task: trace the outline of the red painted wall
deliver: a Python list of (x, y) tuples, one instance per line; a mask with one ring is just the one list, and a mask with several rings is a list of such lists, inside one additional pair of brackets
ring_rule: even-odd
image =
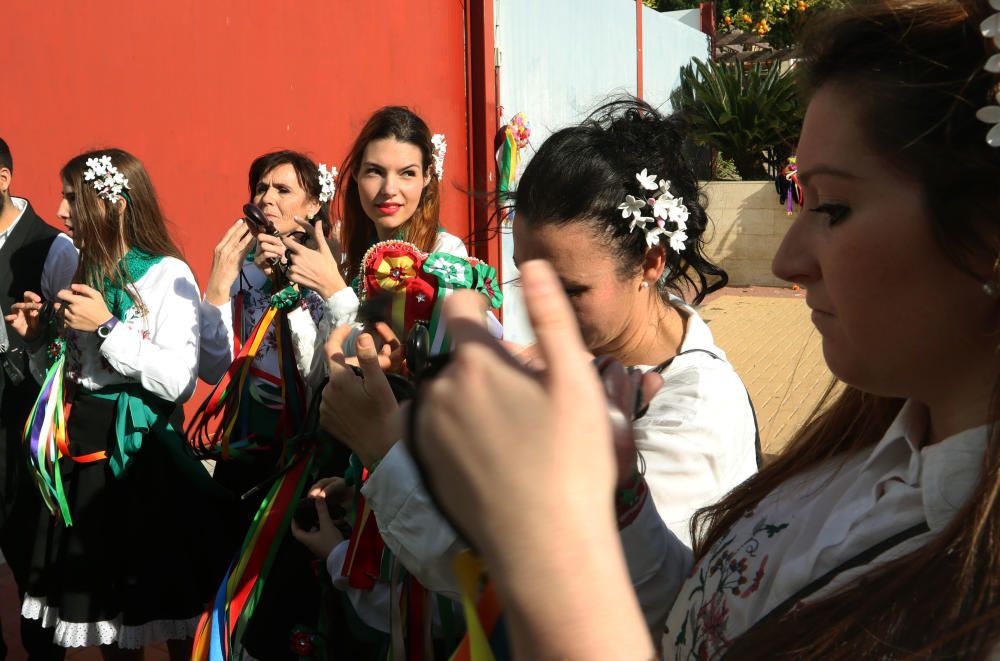
[(203, 286), (206, 280), (213, 247), (246, 199), (246, 171), (254, 156), (282, 147), (306, 151), (318, 162), (338, 165), (370, 112), (385, 104), (407, 104), (448, 140), (443, 207), (444, 225), (462, 238), (470, 234), (469, 175), (464, 2), (456, 0), (410, 2), (323, 0), (191, 0), (120, 2), (105, 0), (2, 0), (4, 65), (0, 66), (0, 135), (9, 142), (15, 161), (13, 193), (29, 198), (42, 217), (54, 224), (59, 195), (58, 170), (67, 159), (83, 150), (114, 145), (135, 153), (147, 165), (177, 239)]

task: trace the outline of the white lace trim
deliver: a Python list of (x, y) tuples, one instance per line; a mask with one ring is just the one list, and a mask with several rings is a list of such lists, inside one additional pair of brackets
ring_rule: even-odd
[(136, 626), (126, 626), (121, 623), (121, 615), (112, 620), (83, 623), (69, 622), (59, 619), (59, 609), (48, 607), (44, 599), (26, 595), (23, 600), (21, 614), (25, 619), (40, 620), (43, 628), (54, 628), (53, 643), (58, 646), (66, 648), (116, 644), (123, 649), (139, 649), (155, 643), (171, 640), (181, 640), (194, 637), (201, 616), (185, 620), (157, 620)]

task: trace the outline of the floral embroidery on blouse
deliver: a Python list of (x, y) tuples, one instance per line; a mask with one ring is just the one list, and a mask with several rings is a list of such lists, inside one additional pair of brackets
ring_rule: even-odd
[[(264, 287), (242, 287), (237, 295), (242, 297), (242, 324), (235, 329), (240, 336), (240, 341), (244, 343), (254, 327), (270, 306), (271, 288), (271, 281), (266, 281)], [(324, 300), (319, 294), (311, 290), (303, 288), (299, 305), (310, 314), (317, 325), (324, 314)], [(259, 367), (266, 356), (276, 350), (277, 342), (272, 325), (262, 341), (254, 361), (254, 365)]]
[(736, 545), (737, 535), (731, 535), (717, 543), (693, 570), (692, 575), (698, 578), (697, 584), (688, 596), (690, 604), (674, 643), (676, 660), (689, 659), (705, 660), (722, 658), (732, 641), (727, 628), (730, 612), (730, 600), (747, 598), (758, 591), (767, 569), (768, 554), (759, 555), (762, 538), (770, 539), (788, 527), (788, 523), (773, 524), (762, 518), (753, 528), (749, 537)]

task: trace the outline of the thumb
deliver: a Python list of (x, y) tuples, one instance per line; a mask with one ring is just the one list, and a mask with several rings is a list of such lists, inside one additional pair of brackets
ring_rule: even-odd
[(358, 338), (356, 344), (358, 361), (363, 374), (364, 382), (366, 391), (381, 404), (395, 403), (395, 399), (388, 381), (381, 367), (374, 340), (370, 334), (362, 333)]

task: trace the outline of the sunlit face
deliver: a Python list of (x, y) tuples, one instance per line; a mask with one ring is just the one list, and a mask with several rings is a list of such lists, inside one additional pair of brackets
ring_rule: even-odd
[(969, 378), (970, 367), (992, 359), (995, 337), (990, 336), (993, 303), (975, 278), (962, 272), (944, 256), (933, 235), (918, 182), (894, 170), (871, 146), (871, 142), (861, 131), (862, 122), (853, 96), (834, 84), (821, 88), (808, 107), (798, 151), (799, 178), (804, 188), (804, 209), (791, 226), (772, 264), (775, 275), (805, 287), (813, 322), (822, 337), (824, 355), (832, 372), (840, 379), (863, 390), (884, 396), (911, 397), (926, 402)]
[(273, 224), (280, 234), (284, 235), (301, 229), (294, 219), (298, 217), (304, 220), (318, 213), (320, 206), (319, 202), (311, 197), (299, 182), (295, 169), (290, 163), (284, 163), (265, 173), (257, 183), (253, 201)]
[(73, 229), (72, 206), (75, 199), (75, 192), (72, 186), (68, 182), (63, 182), (62, 187), (62, 196), (57, 210), (56, 215), (64, 224), (67, 236), (73, 237)]
[(424, 189), (430, 182), (429, 173), (422, 167), (423, 157), (419, 146), (390, 138), (371, 141), (365, 149), (357, 174), (357, 181), (361, 205), (365, 213), (373, 222), (380, 239), (388, 239), (413, 216), (419, 206)]
[(598, 355), (614, 353), (604, 348), (621, 346), (623, 336), (636, 316), (645, 314), (646, 306), (640, 294), (641, 274), (637, 272), (634, 278), (623, 279), (619, 272), (619, 263), (607, 246), (595, 240), (592, 229), (586, 223), (573, 223), (556, 227), (552, 225), (529, 226), (524, 222), (515, 221), (513, 229), (514, 239), (514, 261), (519, 264), (532, 259), (544, 259), (550, 263), (559, 277), (570, 300), (588, 350)]

